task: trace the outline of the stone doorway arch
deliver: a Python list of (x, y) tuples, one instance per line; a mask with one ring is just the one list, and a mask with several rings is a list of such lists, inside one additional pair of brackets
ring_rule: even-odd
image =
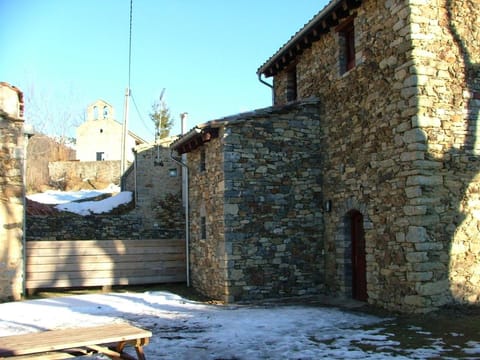
[(362, 301), (367, 301), (367, 272), (365, 232), (373, 227), (369, 218), (366, 205), (359, 202), (353, 198), (349, 198), (344, 201), (338, 210), (343, 214), (338, 224), (335, 237), (335, 254), (337, 287), (339, 295)]

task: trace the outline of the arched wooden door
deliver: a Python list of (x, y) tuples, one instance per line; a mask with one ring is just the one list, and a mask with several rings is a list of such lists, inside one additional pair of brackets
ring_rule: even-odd
[(351, 226), (352, 256), (352, 297), (357, 300), (366, 301), (368, 296), (367, 294), (366, 267), (366, 259), (365, 242), (363, 222), (363, 215), (355, 210), (350, 213)]

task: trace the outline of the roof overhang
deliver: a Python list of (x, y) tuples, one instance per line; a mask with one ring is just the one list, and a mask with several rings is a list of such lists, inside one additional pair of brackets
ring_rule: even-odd
[(235, 125), (240, 126), (247, 121), (269, 117), (276, 114), (285, 114), (297, 108), (301, 108), (307, 106), (318, 105), (319, 101), (317, 97), (312, 97), (288, 103), (290, 104), (273, 106), (236, 114), (213, 120), (198, 125), (180, 137), (170, 145), (171, 151), (176, 151), (179, 155), (190, 152), (210, 141), (219, 137), (219, 129), (228, 125)]
[(128, 132), (129, 136), (131, 136), (134, 140), (136, 144), (136, 145), (145, 144), (148, 142), (136, 134), (129, 130)]
[(190, 152), (196, 149), (215, 138), (217, 138), (219, 134), (219, 128), (204, 124), (204, 126), (200, 125), (194, 128), (180, 138), (171, 145), (171, 150), (176, 150), (179, 155)]
[(311, 46), (313, 42), (319, 40), (322, 35), (328, 33), (332, 27), (338, 26), (340, 20), (350, 15), (350, 10), (358, 8), (361, 4), (363, 0), (332, 0), (329, 4), (316, 15), (284, 45), (256, 71), (259, 76), (263, 75), (267, 77), (275, 76), (279, 72), (290, 65), (298, 55)]

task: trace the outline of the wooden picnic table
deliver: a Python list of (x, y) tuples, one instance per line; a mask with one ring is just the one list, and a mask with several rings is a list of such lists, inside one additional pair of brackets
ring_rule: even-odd
[(145, 360), (143, 346), (147, 345), (152, 334), (151, 332), (128, 324), (114, 324), (68, 329), (51, 330), (33, 333), (0, 337), (0, 359), (13, 358), (18, 360), (25, 359), (40, 359), (51, 360), (64, 359), (96, 353), (100, 353), (106, 355), (112, 359), (124, 359), (132, 360), (136, 358), (124, 352), (125, 347), (129, 345), (135, 348), (138, 360)]

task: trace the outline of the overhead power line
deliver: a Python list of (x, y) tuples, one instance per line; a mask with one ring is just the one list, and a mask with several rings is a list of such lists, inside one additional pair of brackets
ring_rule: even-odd
[(148, 130), (149, 134), (150, 134), (152, 130), (151, 127), (148, 126), (143, 117), (136, 102), (133, 92), (132, 91), (131, 96), (132, 100), (134, 104), (137, 114), (146, 130)]

